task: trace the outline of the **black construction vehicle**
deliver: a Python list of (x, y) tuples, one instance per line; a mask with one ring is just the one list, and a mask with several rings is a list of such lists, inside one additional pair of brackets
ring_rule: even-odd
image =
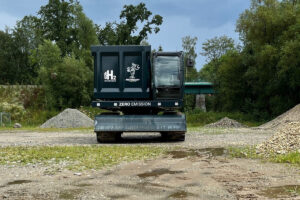
[(123, 132), (160, 132), (162, 136), (165, 140), (171, 140), (184, 141), (186, 129), (186, 120), (185, 115), (180, 112), (183, 106), (184, 84), (184, 61), (182, 52), (156, 52), (151, 55), (151, 46), (124, 46), (92, 46), (91, 49), (94, 60), (94, 99), (92, 106), (110, 111), (101, 114), (95, 117), (95, 130), (98, 142), (112, 142), (120, 139)]

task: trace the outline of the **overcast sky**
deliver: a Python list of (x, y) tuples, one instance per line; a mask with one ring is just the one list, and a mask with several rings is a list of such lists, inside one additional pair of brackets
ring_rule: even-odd
[[(201, 45), (204, 41), (213, 37), (218, 36), (226, 35), (234, 39), (238, 43), (238, 35), (235, 31), (235, 27), (236, 21), (241, 13), (250, 6), (250, 0), (150, 0), (142, 0), (150, 11), (154, 14), (160, 14), (163, 18), (163, 23), (160, 32), (149, 36), (148, 41), (156, 50), (160, 44), (164, 51), (182, 51), (181, 42), (182, 37), (189, 35), (198, 37), (197, 50), (198, 56), (196, 61), (197, 65), (197, 69), (200, 69), (205, 62), (205, 58), (200, 55)], [(141, 0), (80, 0), (86, 15), (98, 24), (103, 25), (108, 21), (114, 21), (119, 19), (119, 15), (124, 4), (138, 4)], [(21, 19), (26, 15), (36, 15), (41, 5), (45, 5), (49, 0), (0, 0), (0, 30), (4, 30), (5, 26), (12, 27), (15, 25), (16, 21)]]

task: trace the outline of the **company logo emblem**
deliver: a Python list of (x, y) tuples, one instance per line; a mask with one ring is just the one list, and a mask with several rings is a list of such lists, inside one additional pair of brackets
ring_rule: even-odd
[(139, 70), (140, 68), (138, 64), (132, 63), (133, 64), (129, 67), (127, 67), (127, 72), (131, 73), (130, 74), (129, 78), (126, 79), (126, 81), (131, 82), (136, 82), (140, 80), (140, 79), (135, 78), (135, 72)]
[(104, 82), (116, 82), (116, 76), (114, 74), (113, 70), (107, 70), (104, 74)]

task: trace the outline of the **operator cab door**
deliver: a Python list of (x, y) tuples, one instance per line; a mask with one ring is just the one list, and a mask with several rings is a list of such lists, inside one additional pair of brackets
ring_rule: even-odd
[(183, 60), (183, 52), (158, 52), (153, 54), (153, 69), (154, 99), (183, 99), (183, 83), (184, 79)]

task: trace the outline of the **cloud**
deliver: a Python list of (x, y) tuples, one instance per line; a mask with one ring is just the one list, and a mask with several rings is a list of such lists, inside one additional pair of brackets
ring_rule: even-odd
[[(238, 41), (238, 35), (235, 31), (235, 23), (238, 17), (250, 4), (251, 0), (206, 0), (165, 0), (161, 1), (135, 0), (79, 0), (82, 6), (86, 15), (99, 25), (105, 25), (105, 22), (119, 21), (119, 16), (122, 9), (125, 4), (137, 4), (141, 2), (145, 3), (147, 8), (154, 14), (158, 14), (163, 16), (164, 20), (159, 33), (150, 35), (148, 40), (152, 47), (157, 49), (159, 45), (162, 45), (163, 49), (167, 51), (177, 51), (182, 50), (182, 37), (189, 35), (198, 37), (197, 50), (198, 56), (196, 61), (198, 69), (202, 67), (206, 59), (199, 55), (201, 48), (201, 44), (206, 40), (217, 36), (226, 35)], [(26, 15), (36, 15), (41, 5), (46, 5), (49, 0), (28, 0), (24, 1), (0, 0), (0, 30), (4, 30), (6, 26), (13, 27), (17, 20), (21, 19)]]
[(5, 30), (6, 26), (10, 28), (11, 28), (15, 25), (17, 20), (21, 20), (17, 17), (4, 12), (0, 12), (0, 30)]

